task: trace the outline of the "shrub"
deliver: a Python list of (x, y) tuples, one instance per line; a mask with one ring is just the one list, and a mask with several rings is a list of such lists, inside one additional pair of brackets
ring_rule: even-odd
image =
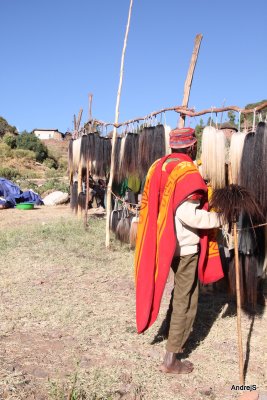
[(20, 149), (15, 149), (17, 150), (13, 150), (13, 157), (16, 158), (24, 158), (30, 160), (35, 160), (36, 158), (35, 152), (30, 150)]
[(42, 143), (40, 139), (36, 137), (33, 133), (29, 133), (25, 131), (19, 135), (17, 139), (17, 147), (23, 149), (31, 150), (35, 152), (37, 161), (42, 162), (48, 157), (48, 150), (46, 146)]
[(43, 164), (49, 168), (57, 169), (58, 168), (58, 164), (56, 160), (53, 158), (52, 158), (49, 157), (45, 159), (43, 163)]
[(66, 172), (67, 174), (68, 165), (68, 161), (66, 159), (60, 158), (59, 163), (59, 168), (62, 172)]
[(0, 144), (0, 157), (4, 158), (7, 157), (12, 157), (13, 151), (8, 145), (2, 142)]
[(17, 146), (17, 138), (13, 135), (9, 134), (5, 134), (5, 136), (3, 138), (3, 142), (7, 145), (12, 149), (16, 148)]
[(0, 177), (3, 177), (9, 180), (13, 180), (21, 176), (18, 170), (14, 168), (3, 167), (2, 169), (0, 166)]

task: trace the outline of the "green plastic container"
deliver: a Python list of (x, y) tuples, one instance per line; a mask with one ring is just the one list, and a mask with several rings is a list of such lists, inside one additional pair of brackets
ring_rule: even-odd
[(34, 203), (24, 202), (25, 203), (20, 203), (16, 205), (16, 208), (19, 209), (25, 210), (29, 210), (34, 208)]

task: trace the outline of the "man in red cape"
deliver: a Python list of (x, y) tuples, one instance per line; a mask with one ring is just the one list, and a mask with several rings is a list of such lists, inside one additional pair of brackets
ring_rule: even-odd
[(164, 360), (160, 370), (167, 373), (190, 373), (193, 369), (193, 365), (188, 361), (181, 362), (176, 357), (177, 353), (183, 352), (183, 347), (191, 331), (197, 310), (198, 296), (198, 278), (204, 285), (221, 279), (223, 275), (217, 243), (206, 230), (221, 226), (217, 213), (208, 212), (207, 193), (207, 187), (193, 162), (196, 156), (197, 140), (192, 128), (175, 129), (170, 132), (170, 146), (173, 153), (156, 161), (149, 169), (142, 197), (137, 236), (135, 259), (136, 303), (136, 320), (138, 333), (145, 332), (155, 321), (158, 314), (161, 300), (170, 268), (174, 270), (174, 289), (172, 295), (172, 310), (169, 333)]

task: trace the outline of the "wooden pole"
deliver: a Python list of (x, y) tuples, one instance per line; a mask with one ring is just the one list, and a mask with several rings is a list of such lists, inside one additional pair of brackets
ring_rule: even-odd
[(243, 358), (242, 332), (241, 327), (241, 308), (240, 287), (240, 281), (239, 266), (238, 245), (238, 241), (237, 224), (235, 221), (233, 225), (234, 239), (235, 261), (235, 268), (236, 290), (237, 312), (237, 327), (238, 339), (239, 361), (239, 375), (240, 385), (244, 385)]
[[(84, 228), (87, 229), (88, 227), (88, 211), (89, 195), (90, 187), (89, 189), (90, 170), (90, 163), (87, 159), (86, 166), (86, 199), (84, 217)], [(89, 120), (92, 120), (92, 102), (93, 94), (89, 93), (89, 106), (88, 113), (89, 111), (88, 117), (89, 115)], [(90, 123), (90, 132), (92, 132), (92, 127)]]
[[(198, 56), (198, 54), (201, 42), (203, 36), (202, 34), (198, 34), (195, 38), (195, 42), (190, 64), (188, 71), (186, 80), (184, 86), (184, 93), (182, 105), (183, 106), (187, 107), (189, 99), (190, 93), (193, 77), (194, 72)], [(179, 123), (179, 128), (183, 128), (185, 123), (185, 116), (184, 114), (180, 114)]]
[[(237, 331), (238, 341), (239, 363), (239, 375), (240, 385), (244, 385), (244, 372), (243, 351), (242, 338), (241, 315), (241, 305), (240, 284), (239, 261), (238, 245), (238, 241), (237, 224), (235, 221), (233, 224), (234, 245), (235, 267), (236, 294), (237, 310)], [(232, 173), (231, 164), (228, 165), (228, 170), (229, 184), (232, 184)]]
[(77, 132), (79, 130), (80, 126), (81, 119), (82, 117), (83, 109), (81, 108), (78, 114), (78, 117), (76, 123), (77, 127), (76, 125)]
[[(106, 216), (106, 247), (109, 247), (110, 243), (110, 225), (111, 203), (111, 191), (114, 174), (114, 169), (115, 147), (117, 132), (116, 126), (114, 126), (112, 138), (112, 145), (111, 160), (110, 175), (107, 190), (107, 201), (106, 205), (107, 209)], [(130, 0), (130, 4), (129, 9), (128, 18), (125, 35), (123, 48), (122, 52), (120, 72), (120, 76), (118, 89), (116, 105), (115, 114), (115, 124), (117, 124), (119, 120), (119, 110), (121, 91), (123, 78), (124, 66), (124, 61), (127, 42), (132, 10), (133, 0)]]
[[(179, 106), (170, 107), (161, 109), (148, 114), (145, 116), (139, 117), (126, 121), (118, 123), (102, 121), (98, 119), (94, 119), (94, 123), (97, 125), (110, 126), (116, 126), (117, 128), (134, 122), (138, 122), (157, 115), (167, 111), (174, 111), (183, 115), (193, 117), (199, 116), (211, 113), (211, 112), (215, 113), (219, 113), (229, 111), (234, 111), (239, 112), (246, 115), (254, 112), (254, 110), (259, 111), (267, 107), (267, 101), (253, 109), (244, 109), (234, 105), (232, 105), (225, 107), (213, 108), (206, 109), (199, 111), (195, 111), (191, 109), (185, 107)], [(88, 121), (89, 123), (93, 121)]]

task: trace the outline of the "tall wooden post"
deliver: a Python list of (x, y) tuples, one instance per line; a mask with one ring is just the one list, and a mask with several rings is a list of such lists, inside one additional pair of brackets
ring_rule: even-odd
[[(234, 249), (235, 265), (236, 296), (237, 308), (237, 330), (238, 342), (239, 364), (239, 379), (240, 385), (244, 385), (244, 373), (243, 352), (242, 337), (241, 314), (241, 304), (240, 283), (239, 260), (238, 243), (238, 239), (237, 224), (235, 220), (233, 223)], [(229, 184), (233, 184), (232, 175), (232, 170), (230, 162), (228, 165), (228, 176)]]
[[(186, 80), (184, 86), (184, 92), (182, 106), (183, 106), (187, 107), (188, 105), (191, 87), (194, 71), (196, 64), (198, 56), (198, 54), (201, 42), (203, 36), (202, 34), (198, 34), (195, 39), (195, 42), (190, 64), (188, 71)], [(179, 128), (183, 128), (185, 124), (185, 115), (180, 114), (179, 123)]]
[(125, 35), (123, 48), (122, 52), (120, 72), (120, 76), (118, 89), (116, 105), (115, 114), (115, 121), (112, 138), (112, 145), (111, 160), (110, 175), (108, 184), (107, 188), (106, 217), (106, 247), (109, 247), (110, 243), (110, 225), (111, 203), (111, 192), (114, 175), (114, 169), (115, 147), (117, 133), (117, 129), (116, 125), (118, 124), (119, 118), (119, 110), (121, 91), (123, 78), (124, 66), (124, 61), (127, 42), (132, 10), (133, 0), (130, 0), (130, 4), (129, 9), (128, 18)]

